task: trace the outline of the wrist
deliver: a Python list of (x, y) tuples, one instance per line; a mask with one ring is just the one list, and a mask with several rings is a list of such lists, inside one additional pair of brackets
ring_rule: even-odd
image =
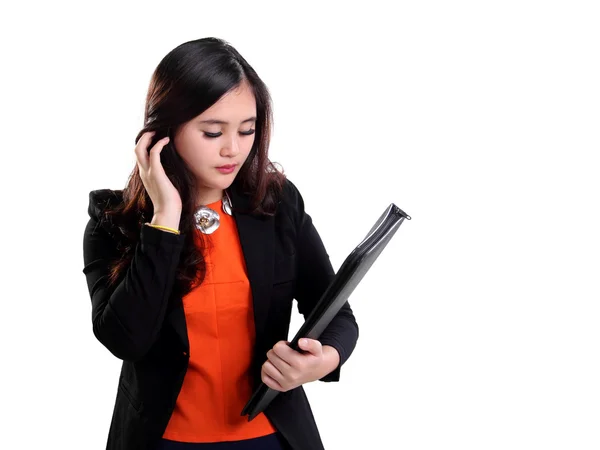
[(339, 366), (340, 362), (340, 356), (338, 351), (333, 346), (327, 345), (323, 345), (323, 354), (325, 363), (324, 364), (324, 369), (327, 372), (322, 376), (325, 376), (334, 371)]
[(173, 229), (179, 230), (180, 222), (180, 213), (155, 213), (150, 223), (152, 225), (156, 225), (166, 227)]

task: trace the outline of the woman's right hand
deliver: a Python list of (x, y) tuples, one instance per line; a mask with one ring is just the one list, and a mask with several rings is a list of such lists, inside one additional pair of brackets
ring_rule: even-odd
[(182, 206), (182, 202), (179, 193), (167, 176), (160, 160), (160, 154), (165, 145), (169, 142), (169, 136), (160, 140), (148, 151), (148, 147), (155, 132), (147, 132), (142, 135), (135, 148), (135, 151), (140, 177), (152, 202), (154, 209), (154, 217), (152, 223), (154, 223), (173, 228), (178, 229)]

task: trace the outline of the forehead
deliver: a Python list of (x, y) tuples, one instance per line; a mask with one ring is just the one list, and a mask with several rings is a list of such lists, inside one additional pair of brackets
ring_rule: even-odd
[(256, 116), (256, 102), (255, 97), (251, 89), (246, 83), (242, 83), (241, 85), (223, 95), (214, 105), (195, 118), (198, 123), (213, 123), (238, 124)]

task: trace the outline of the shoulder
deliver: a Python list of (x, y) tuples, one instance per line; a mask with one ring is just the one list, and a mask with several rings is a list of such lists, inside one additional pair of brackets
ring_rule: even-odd
[(302, 201), (302, 198), (299, 190), (295, 184), (287, 177), (286, 177), (283, 183), (282, 196), (282, 201), (286, 202), (286, 203), (297, 207), (298, 203)]
[(300, 191), (296, 185), (290, 179), (286, 177), (282, 189), (281, 199), (279, 205), (294, 222), (298, 226), (300, 223), (304, 214), (304, 201)]
[(88, 215), (93, 219), (100, 221), (102, 218), (104, 211), (109, 207), (113, 207), (122, 202), (123, 200), (123, 190), (99, 189), (90, 191), (88, 197)]
[(90, 218), (88, 222), (88, 229), (93, 231), (95, 235), (100, 230), (104, 231), (103, 236), (114, 239), (121, 235), (119, 228), (112, 216), (104, 214), (108, 209), (112, 209), (123, 203), (123, 190), (101, 189), (90, 191), (88, 195), (88, 214)]

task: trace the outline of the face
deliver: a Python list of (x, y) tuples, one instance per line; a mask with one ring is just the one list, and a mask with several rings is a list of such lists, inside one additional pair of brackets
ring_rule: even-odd
[[(222, 191), (231, 185), (249, 154), (255, 139), (256, 109), (256, 101), (250, 88), (245, 82), (233, 90), (227, 93), (208, 109), (198, 116), (181, 126), (174, 135), (174, 142), (176, 150), (197, 178), (199, 187), (200, 203), (205, 204), (211, 203), (222, 198)], [(233, 169), (226, 168), (233, 165)]]

